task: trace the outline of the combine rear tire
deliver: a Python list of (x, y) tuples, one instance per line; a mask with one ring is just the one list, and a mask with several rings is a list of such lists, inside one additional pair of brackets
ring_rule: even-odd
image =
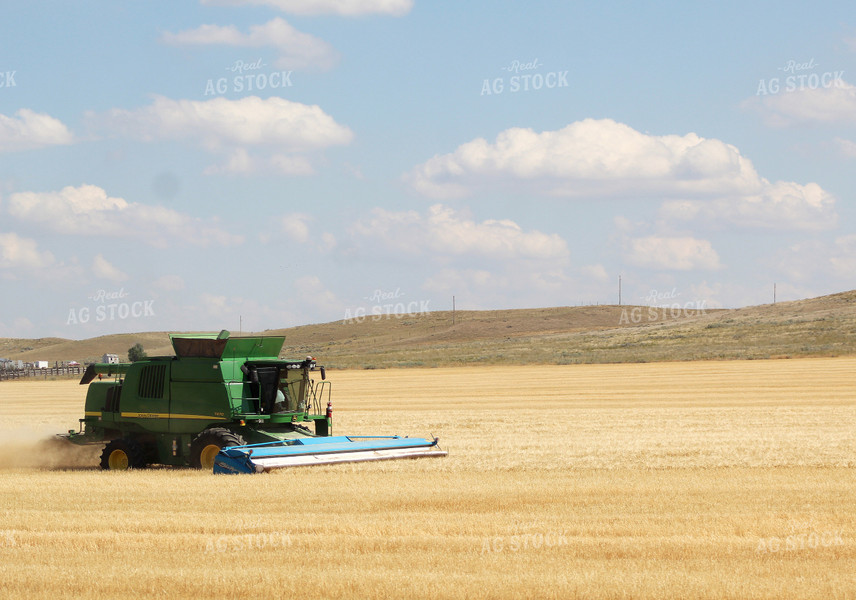
[(209, 470), (213, 470), (214, 459), (222, 447), (239, 446), (246, 444), (241, 436), (227, 429), (218, 427), (204, 430), (194, 439), (191, 445), (190, 461), (191, 467)]
[(105, 447), (102, 453), (100, 464), (101, 468), (105, 470), (126, 470), (130, 468), (144, 468), (146, 465), (146, 454), (144, 448), (138, 443), (132, 439), (126, 438), (111, 441)]

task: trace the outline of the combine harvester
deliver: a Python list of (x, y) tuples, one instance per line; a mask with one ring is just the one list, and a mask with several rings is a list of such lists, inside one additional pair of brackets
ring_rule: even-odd
[[(326, 372), (310, 356), (304, 360), (278, 359), (285, 337), (273, 336), (231, 338), (228, 330), (215, 334), (170, 335), (176, 356), (151, 358), (127, 364), (89, 364), (79, 384), (89, 386), (79, 430), (61, 436), (76, 444), (105, 444), (100, 463), (102, 469), (115, 470), (145, 467), (150, 464), (187, 465), (220, 473), (257, 473), (280, 467), (447, 455), (438, 447), (438, 440), (392, 436), (332, 436), (332, 406)], [(316, 368), (320, 370), (321, 382), (310, 378)]]

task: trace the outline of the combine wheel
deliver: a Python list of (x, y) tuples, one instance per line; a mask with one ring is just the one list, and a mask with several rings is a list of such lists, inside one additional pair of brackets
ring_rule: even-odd
[(190, 461), (191, 467), (212, 470), (214, 462), (216, 456), (223, 447), (244, 445), (245, 442), (241, 436), (227, 429), (218, 427), (204, 430), (194, 439), (191, 445)]
[(100, 464), (101, 468), (105, 470), (126, 470), (130, 468), (144, 468), (146, 465), (146, 454), (144, 448), (138, 443), (132, 439), (126, 438), (114, 440), (108, 443), (102, 452)]

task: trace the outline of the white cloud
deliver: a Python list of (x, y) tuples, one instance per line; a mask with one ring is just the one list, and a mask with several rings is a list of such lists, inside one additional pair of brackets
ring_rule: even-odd
[(294, 212), (271, 218), (274, 228), (259, 233), (259, 239), (264, 244), (272, 243), (290, 245), (301, 245), (305, 247), (300, 251), (307, 251), (326, 254), (334, 250), (337, 245), (336, 237), (328, 232), (323, 232), (313, 226), (316, 217), (307, 213), (300, 213)]
[(84, 184), (78, 187), (68, 186), (57, 192), (19, 192), (9, 196), (6, 209), (10, 215), (23, 221), (41, 225), (50, 231), (62, 234), (91, 236), (98, 235), (136, 238), (153, 245), (162, 247), (166, 245), (168, 239), (179, 240), (203, 246), (211, 244), (222, 245), (234, 245), (242, 242), (243, 238), (220, 229), (215, 223), (201, 220), (165, 207), (140, 204), (108, 196), (105, 190), (97, 186)]
[(55, 260), (52, 254), (46, 251), (40, 251), (35, 240), (21, 237), (14, 233), (0, 233), (0, 269), (39, 269), (53, 265)]
[(212, 165), (204, 169), (204, 174), (209, 175), (225, 173), (230, 174), (251, 174), (257, 172), (259, 169), (258, 161), (251, 158), (247, 150), (243, 148), (236, 148), (228, 157), (228, 159), (222, 165)]
[(254, 96), (233, 100), (218, 98), (205, 101), (177, 100), (157, 96), (150, 106), (134, 110), (114, 109), (103, 115), (88, 113), (87, 117), (95, 125), (105, 130), (145, 141), (182, 139), (201, 142), (204, 147), (213, 150), (238, 146), (275, 146), (278, 150), (305, 151), (350, 143), (353, 137), (350, 129), (337, 123), (317, 105), (307, 105), (277, 97), (264, 99)]
[(686, 271), (698, 269), (705, 270), (714, 270), (722, 268), (718, 256), (708, 240), (702, 240), (691, 237), (669, 237), (652, 235), (645, 237), (629, 239), (626, 251), (626, 259), (629, 263), (641, 267), (655, 269), (681, 270)]
[(587, 265), (580, 267), (580, 272), (587, 277), (592, 279), (600, 283), (603, 283), (611, 279), (603, 265), (599, 264), (595, 264), (593, 265)]
[(202, 4), (239, 6), (250, 5), (263, 5), (272, 7), (287, 13), (306, 16), (318, 15), (360, 16), (370, 14), (381, 14), (393, 16), (401, 16), (408, 13), (412, 8), (414, 0), (201, 0)]
[(108, 261), (101, 253), (95, 256), (93, 262), (92, 271), (95, 276), (99, 278), (106, 279), (116, 282), (124, 281), (128, 279), (128, 275), (120, 270)]
[(569, 254), (566, 242), (557, 234), (547, 234), (537, 231), (525, 231), (512, 220), (486, 220), (479, 223), (449, 207), (438, 204), (429, 208), (427, 214), (421, 214), (415, 211), (393, 212), (378, 208), (373, 209), (371, 217), (356, 223), (351, 231), (362, 238), (380, 242), (388, 248), (397, 252), (420, 255), (475, 256), (497, 259), (532, 259), (549, 260), (566, 258)]
[(758, 191), (760, 184), (753, 166), (735, 147), (715, 139), (705, 139), (695, 134), (656, 136), (641, 133), (626, 125), (607, 119), (587, 119), (568, 125), (561, 130), (537, 133), (530, 129), (514, 128), (500, 132), (493, 144), (480, 138), (461, 145), (452, 153), (434, 157), (411, 171), (404, 177), (415, 189), (429, 196), (448, 197), (467, 195), (481, 190), (502, 189), (511, 186), (530, 192), (572, 197), (611, 196), (639, 197), (646, 195), (717, 195)]
[(464, 211), (437, 204), (424, 211), (392, 211), (376, 208), (364, 219), (358, 221), (350, 228), (349, 233), (358, 253), (381, 256), (385, 262), (395, 262), (405, 269), (423, 269), (432, 264), (439, 269), (423, 280), (422, 289), (433, 294), (449, 297), (457, 295), (468, 309), (537, 306), (567, 303), (572, 283), (565, 272), (570, 255), (566, 242), (559, 235), (524, 229), (514, 221), (490, 219), (478, 221)]
[(337, 62), (338, 56), (335, 50), (326, 42), (309, 34), (300, 32), (283, 19), (277, 17), (262, 25), (251, 26), (248, 33), (242, 33), (234, 26), (203, 25), (197, 28), (174, 33), (165, 33), (160, 37), (163, 42), (174, 45), (221, 45), (252, 48), (272, 47), (278, 50), (280, 55), (275, 64), (276, 68), (301, 70), (314, 68), (329, 69)]
[[(275, 97), (264, 99), (254, 96), (233, 100), (218, 98), (205, 101), (175, 100), (157, 96), (149, 106), (133, 110), (115, 109), (103, 114), (87, 113), (87, 119), (92, 127), (109, 135), (117, 135), (145, 141), (168, 140), (181, 140), (200, 145), (209, 152), (227, 155), (223, 164), (206, 168), (206, 174), (224, 173), (243, 174), (270, 171), (294, 175), (305, 175), (315, 172), (305, 153), (318, 151), (331, 146), (350, 144), (354, 133), (347, 127), (339, 124), (316, 105), (308, 105)], [(266, 157), (252, 156), (246, 147), (258, 147), (269, 153)]]
[(15, 114), (15, 118), (0, 114), (0, 152), (12, 152), (32, 149), (55, 145), (66, 145), (72, 143), (73, 136), (66, 126), (59, 120), (46, 114), (40, 114), (28, 109), (20, 109)]
[(306, 243), (310, 238), (310, 231), (308, 222), (312, 220), (312, 216), (302, 213), (291, 213), (281, 217), (282, 232), (286, 235), (288, 240), (300, 243)]
[(803, 123), (856, 123), (856, 87), (840, 79), (834, 79), (828, 87), (823, 87), (788, 90), (784, 88), (777, 93), (751, 97), (742, 103), (745, 108), (759, 112), (767, 124), (774, 127), (783, 127)]
[(537, 133), (529, 129), (514, 128), (501, 132), (494, 143), (479, 139), (463, 144), (452, 153), (435, 157), (412, 170), (405, 178), (415, 189), (429, 196), (460, 196), (495, 190), (516, 190), (522, 193), (555, 195), (579, 198), (666, 198), (662, 212), (665, 217), (681, 220), (711, 217), (744, 226), (819, 229), (834, 226), (837, 221), (834, 198), (815, 183), (771, 182), (759, 176), (751, 162), (734, 147), (719, 140), (701, 138), (695, 134), (656, 136), (641, 133), (616, 121), (587, 119), (569, 125), (560, 130)]
[(702, 220), (708, 224), (724, 222), (746, 227), (819, 231), (837, 226), (838, 218), (835, 208), (835, 198), (815, 183), (803, 185), (792, 182), (779, 182), (773, 183), (763, 180), (762, 192), (758, 194), (704, 201), (694, 200), (678, 200), (666, 201), (661, 205), (660, 217), (677, 221)]

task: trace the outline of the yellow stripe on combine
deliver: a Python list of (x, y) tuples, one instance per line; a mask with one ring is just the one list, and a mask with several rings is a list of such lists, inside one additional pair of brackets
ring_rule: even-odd
[(175, 419), (191, 419), (214, 420), (226, 420), (225, 417), (218, 417), (210, 415), (188, 415), (180, 414), (158, 413), (121, 412), (121, 417), (156, 419), (166, 419), (170, 418)]
[(99, 411), (85, 411), (85, 417), (92, 416), (101, 416), (102, 413)]

